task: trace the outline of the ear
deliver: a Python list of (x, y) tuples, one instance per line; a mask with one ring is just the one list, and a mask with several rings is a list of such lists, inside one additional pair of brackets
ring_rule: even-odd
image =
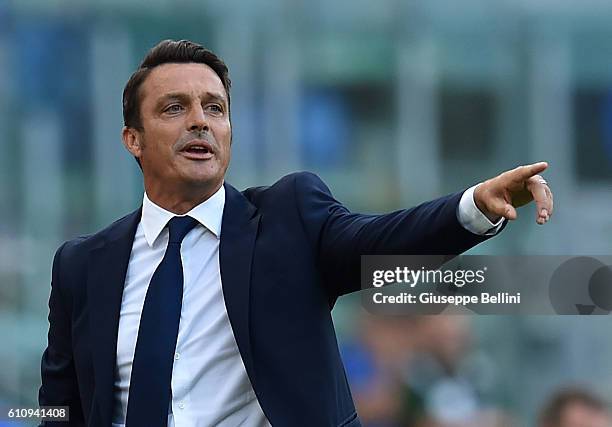
[(141, 136), (139, 131), (135, 129), (130, 127), (124, 126), (122, 130), (122, 140), (123, 144), (130, 153), (136, 158), (140, 158), (142, 154), (142, 148), (143, 146)]

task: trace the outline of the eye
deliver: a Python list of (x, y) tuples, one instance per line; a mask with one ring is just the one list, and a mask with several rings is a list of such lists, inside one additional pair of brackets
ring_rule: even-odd
[(211, 111), (215, 113), (221, 113), (223, 112), (223, 108), (218, 104), (211, 104), (206, 107), (206, 109)]
[(164, 109), (164, 112), (173, 114), (174, 113), (178, 113), (183, 111), (183, 106), (179, 104), (172, 104), (170, 105)]

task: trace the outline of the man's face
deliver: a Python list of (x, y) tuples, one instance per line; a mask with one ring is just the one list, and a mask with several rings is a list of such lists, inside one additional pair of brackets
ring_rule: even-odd
[(609, 414), (605, 411), (598, 409), (579, 403), (574, 403), (567, 406), (563, 411), (561, 417), (561, 422), (559, 427), (612, 427), (612, 421)]
[[(141, 161), (147, 191), (159, 194), (168, 191), (208, 191), (215, 190), (221, 185), (230, 160), (231, 129), (227, 94), (220, 79), (214, 71), (205, 64), (195, 63), (173, 63), (161, 65), (153, 69), (140, 87), (140, 114), (143, 131), (132, 130), (132, 149), (127, 142), (128, 149)], [(124, 141), (126, 141), (126, 131), (124, 131)]]

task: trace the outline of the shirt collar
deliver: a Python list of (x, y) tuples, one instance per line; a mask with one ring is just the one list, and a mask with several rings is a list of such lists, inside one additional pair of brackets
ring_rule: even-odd
[[(212, 196), (189, 211), (183, 216), (189, 216), (195, 219), (212, 233), (218, 240), (220, 237), (222, 218), (225, 201), (225, 192), (224, 185), (222, 185)], [(149, 199), (145, 191), (143, 199), (143, 204), (141, 222), (143, 227), (145, 238), (151, 248), (155, 241), (159, 236), (166, 225), (175, 216), (179, 216), (157, 205)]]

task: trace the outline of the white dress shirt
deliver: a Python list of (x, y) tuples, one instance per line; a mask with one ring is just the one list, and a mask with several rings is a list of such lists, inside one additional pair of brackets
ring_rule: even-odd
[[(229, 321), (222, 291), (219, 262), (219, 246), (222, 217), (225, 201), (225, 191), (223, 185), (214, 195), (187, 213), (200, 223), (186, 235), (182, 242), (181, 255), (184, 273), (183, 300), (171, 382), (172, 396), (167, 426), (173, 427), (246, 426), (261, 427), (270, 426), (256, 398), (238, 349)], [(131, 372), (140, 318), (148, 285), (156, 268), (163, 258), (168, 242), (167, 222), (176, 215), (154, 204), (145, 194), (143, 199), (142, 218), (135, 235), (127, 272), (120, 313), (114, 386), (114, 404), (113, 427), (123, 426), (125, 422)]]
[[(210, 426), (231, 427), (265, 427), (270, 426), (257, 400), (239, 352), (228, 317), (223, 295), (219, 263), (219, 247), (222, 218), (225, 201), (225, 191), (223, 185), (215, 194), (186, 214), (200, 222), (182, 240), (181, 255), (184, 273), (184, 285), (180, 322), (171, 381), (172, 397), (170, 404), (168, 422), (169, 427), (206, 427)], [(167, 222), (176, 215), (154, 204), (145, 193), (143, 198), (142, 217), (136, 231), (124, 286), (119, 321), (114, 387), (113, 427), (124, 427), (126, 416), (131, 372), (141, 314), (148, 286), (155, 270), (163, 258), (168, 242)], [(462, 195), (457, 211), (457, 217), (465, 228), (476, 234), (496, 234), (504, 221), (493, 224), (479, 211), (473, 201), (473, 186)]]

